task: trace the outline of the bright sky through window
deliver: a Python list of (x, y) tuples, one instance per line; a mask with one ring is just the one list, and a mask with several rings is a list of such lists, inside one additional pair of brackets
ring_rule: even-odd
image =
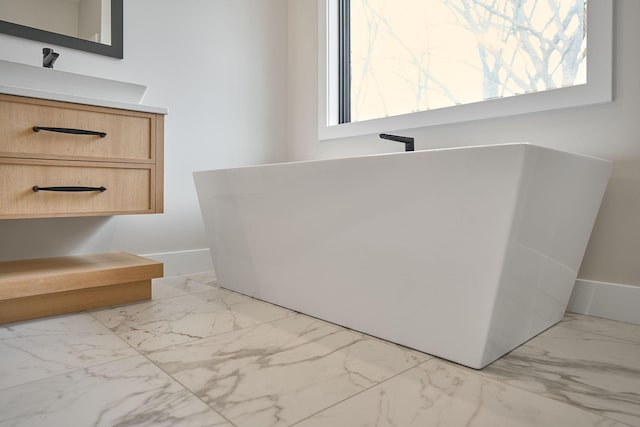
[(586, 80), (586, 0), (351, 0), (351, 121), (359, 121), (404, 114), (584, 84)]

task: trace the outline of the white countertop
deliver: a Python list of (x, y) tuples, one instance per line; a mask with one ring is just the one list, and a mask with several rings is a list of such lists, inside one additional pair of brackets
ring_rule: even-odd
[(0, 84), (0, 93), (4, 94), (44, 99), (81, 104), (137, 111), (162, 114), (168, 114), (168, 110), (162, 107), (158, 107), (141, 104), (129, 103), (111, 100), (94, 98), (71, 95), (61, 93), (38, 90), (4, 84)]

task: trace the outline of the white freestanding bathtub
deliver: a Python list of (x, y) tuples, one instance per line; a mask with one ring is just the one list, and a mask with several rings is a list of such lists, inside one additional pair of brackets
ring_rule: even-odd
[(194, 172), (195, 181), (216, 272), (220, 286), (474, 368), (483, 367), (562, 319), (611, 171), (611, 162), (525, 144), (499, 145), (435, 150)]

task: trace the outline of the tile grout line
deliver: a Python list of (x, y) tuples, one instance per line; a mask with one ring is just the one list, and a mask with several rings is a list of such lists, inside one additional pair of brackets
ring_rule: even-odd
[(206, 402), (197, 395), (183, 383), (161, 367), (148, 357), (147, 354), (141, 354), (145, 359), (155, 366), (164, 373), (170, 378), (177, 383), (192, 396), (204, 404), (208, 408), (217, 414), (221, 417), (226, 421), (231, 424), (231, 426), (237, 427), (237, 425), (233, 422)]
[(291, 424), (292, 427), (327, 410), (351, 399), (371, 389), (381, 385), (409, 371), (427, 363), (435, 361), (439, 363), (443, 363), (449, 367), (453, 367), (468, 372), (473, 375), (477, 375), (482, 379), (505, 388), (515, 388), (527, 394), (535, 395), (545, 400), (580, 411), (592, 414), (614, 422), (622, 426), (633, 427), (625, 422), (620, 421), (598, 412), (587, 409), (583, 407), (569, 404), (550, 397), (535, 393), (517, 386), (502, 382), (483, 373), (482, 370), (477, 370), (434, 356), (429, 355), (430, 358), (411, 367), (406, 369), (399, 373), (367, 388), (362, 390), (357, 393), (331, 405)]
[[(204, 404), (208, 408), (213, 411), (226, 421), (231, 424), (232, 427), (238, 427), (226, 417), (222, 414), (217, 411), (205, 402), (187, 387), (180, 381), (161, 367), (148, 357), (148, 353), (142, 352), (136, 348), (131, 344), (118, 335), (105, 325), (98, 319), (93, 316), (92, 317), (107, 329), (114, 335), (118, 337), (121, 341), (125, 343), (136, 352), (138, 356), (142, 356), (146, 360), (178, 384), (193, 397)], [(171, 346), (167, 346), (162, 348), (172, 347)]]
[(76, 367), (56, 373), (22, 383), (3, 388), (0, 388), (0, 391), (8, 390), (20, 386), (34, 383), (42, 380), (54, 378), (58, 376), (65, 375), (75, 372), (88, 369), (109, 363), (123, 360), (141, 355), (139, 351), (138, 351), (93, 316), (86, 310), (78, 312), (70, 313), (66, 313), (35, 319), (30, 319), (22, 322), (29, 322), (34, 320), (38, 320), (83, 314), (89, 314), (97, 323), (108, 331), (112, 335), (116, 337), (127, 345), (127, 348), (132, 348), (136, 354), (124, 356), (116, 357), (110, 360), (96, 363), (81, 367)]
[[(85, 371), (99, 367), (111, 363), (119, 362), (141, 356), (148, 362), (165, 374), (170, 380), (175, 382), (181, 386), (187, 393), (202, 403), (232, 426), (237, 427), (233, 422), (210, 406), (196, 395), (188, 388), (177, 379), (163, 369), (147, 357), (147, 355), (136, 348), (105, 325), (89, 311), (85, 310), (78, 313), (85, 313), (91, 316), (95, 321), (112, 335), (125, 344), (135, 352), (135, 354), (114, 358), (110, 360), (82, 367), (73, 368), (65, 371), (39, 378), (23, 383), (0, 389), (0, 391), (4, 391), (23, 386), (58, 377), (67, 376), (77, 372)], [(70, 314), (63, 314), (59, 316), (66, 316)], [(77, 313), (69, 313), (72, 314), (79, 314)]]
[(83, 367), (79, 367), (70, 369), (69, 370), (44, 377), (32, 380), (24, 383), (18, 384), (5, 388), (0, 388), (0, 391), (4, 391), (23, 386), (39, 382), (39, 381), (48, 380), (61, 376), (66, 376), (76, 372), (82, 371), (95, 368), (106, 364), (118, 362), (143, 355), (138, 353), (132, 355), (119, 357), (111, 360), (101, 362)]
[(427, 362), (435, 358), (434, 356), (428, 355), (428, 359), (418, 363), (403, 370), (392, 376), (361, 390), (354, 394), (345, 398), (326, 407), (317, 411), (312, 414), (294, 422), (294, 423), (290, 425), (292, 427), (327, 410), (352, 399), (361, 394), (371, 389), (387, 382)]
[(87, 311), (87, 312), (92, 318), (106, 329), (113, 335), (128, 346), (128, 347), (132, 349), (139, 355), (143, 355), (141, 352), (128, 342), (106, 325), (99, 319), (92, 314), (92, 313)]

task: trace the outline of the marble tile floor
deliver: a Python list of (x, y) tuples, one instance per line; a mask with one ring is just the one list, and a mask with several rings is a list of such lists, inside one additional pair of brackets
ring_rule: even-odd
[(56, 427), (89, 426), (328, 426), (332, 427), (383, 426), (506, 426), (640, 426), (640, 326), (573, 314), (480, 372), (217, 287), (214, 274), (208, 272), (154, 280), (152, 301), (0, 326), (0, 426)]

